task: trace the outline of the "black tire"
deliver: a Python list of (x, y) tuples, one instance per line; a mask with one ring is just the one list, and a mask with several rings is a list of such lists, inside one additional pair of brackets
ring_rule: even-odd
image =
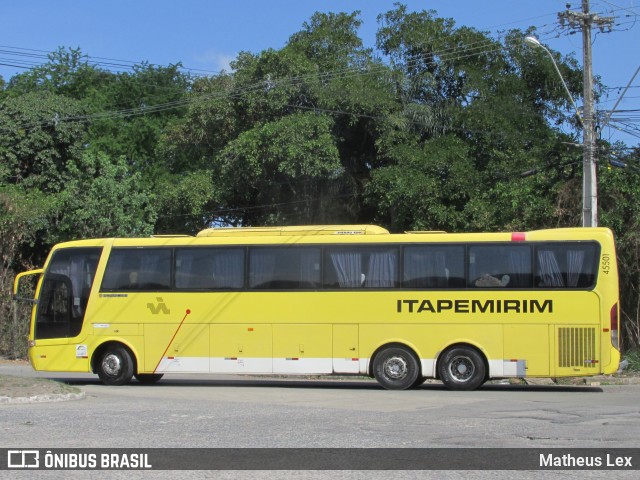
[(417, 388), (426, 382), (427, 378), (428, 377), (421, 377), (419, 376), (416, 380), (411, 386), (410, 388), (414, 389)]
[(481, 354), (475, 349), (468, 347), (454, 347), (445, 352), (438, 364), (438, 371), (440, 379), (450, 390), (474, 390), (484, 383), (486, 375), (486, 368), (484, 360)]
[(97, 365), (97, 372), (100, 379), (105, 385), (111, 385), (116, 386), (123, 385), (129, 382), (133, 376), (134, 366), (131, 355), (127, 349), (120, 345), (114, 345), (106, 348), (102, 354)]
[(376, 379), (385, 389), (392, 390), (402, 390), (410, 388), (414, 385), (418, 378), (421, 378), (420, 366), (418, 361), (413, 352), (403, 347), (388, 347), (379, 352), (374, 359), (373, 368), (373, 372)]
[(163, 374), (142, 374), (136, 373), (138, 374), (134, 374), (135, 377), (140, 383), (145, 384), (153, 384), (159, 381), (163, 376)]

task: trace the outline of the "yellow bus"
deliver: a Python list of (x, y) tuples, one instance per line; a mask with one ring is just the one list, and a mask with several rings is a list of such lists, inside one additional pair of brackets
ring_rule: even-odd
[(616, 372), (620, 360), (618, 320), (619, 300), (615, 245), (611, 231), (604, 228), (555, 229), (507, 233), (477, 233), (409, 232), (395, 235), (376, 225), (340, 226), (233, 228), (206, 229), (197, 235), (78, 240), (54, 246), (43, 268), (18, 274), (14, 286), (14, 296), (23, 277), (39, 274), (29, 332), (29, 359), (35, 370), (96, 373), (106, 385), (123, 385), (135, 377), (141, 382), (155, 382), (167, 373), (185, 373), (363, 375), (373, 377), (386, 389), (408, 389), (430, 378), (440, 379), (449, 389), (473, 390), (491, 378), (586, 376)]

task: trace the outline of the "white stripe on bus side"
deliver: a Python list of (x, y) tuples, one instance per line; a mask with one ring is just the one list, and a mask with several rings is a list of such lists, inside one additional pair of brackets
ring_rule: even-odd
[[(368, 375), (369, 358), (254, 358), (232, 357), (164, 357), (157, 368), (156, 373), (210, 373), (283, 374), (355, 374)], [(498, 359), (489, 361), (489, 378), (514, 377), (524, 377), (526, 372), (526, 360), (516, 359)], [(422, 377), (432, 378), (436, 377), (436, 359), (421, 359)]]

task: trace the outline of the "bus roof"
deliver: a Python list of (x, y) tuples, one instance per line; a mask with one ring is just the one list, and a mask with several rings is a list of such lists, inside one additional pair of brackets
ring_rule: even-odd
[(315, 225), (313, 226), (292, 226), (244, 227), (237, 227), (211, 228), (200, 231), (196, 236), (199, 237), (207, 237), (248, 236), (295, 236), (318, 235), (382, 235), (389, 234), (389, 231), (382, 227), (374, 225)]
[(593, 240), (613, 242), (613, 233), (608, 228), (598, 227), (581, 227), (535, 230), (523, 232), (492, 232), (454, 233), (418, 231), (393, 234), (382, 227), (371, 225), (325, 225), (321, 226), (253, 227), (217, 228), (203, 230), (194, 237), (178, 235), (157, 235), (145, 237), (83, 239), (57, 244), (55, 248), (103, 246), (109, 245), (121, 247), (201, 245), (231, 245), (288, 244), (292, 241), (297, 244), (321, 244), (360, 243), (372, 244), (383, 243), (401, 243), (432, 242), (437, 243), (456, 242), (499, 242)]

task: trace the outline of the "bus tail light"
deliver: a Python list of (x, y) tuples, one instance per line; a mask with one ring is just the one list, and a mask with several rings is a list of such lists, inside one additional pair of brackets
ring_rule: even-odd
[(614, 347), (619, 351), (619, 340), (618, 327), (619, 323), (618, 312), (618, 305), (616, 302), (611, 309), (610, 316), (610, 326), (611, 342)]

